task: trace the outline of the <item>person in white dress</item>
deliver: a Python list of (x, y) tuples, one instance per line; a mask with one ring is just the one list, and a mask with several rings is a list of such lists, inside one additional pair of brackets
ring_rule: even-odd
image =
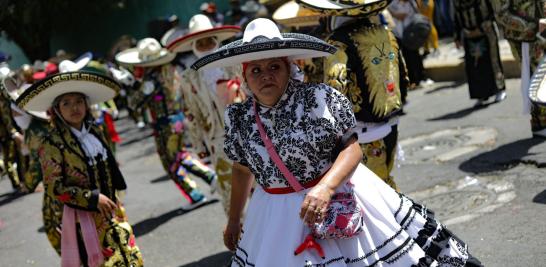
[[(227, 248), (235, 252), (230, 266), (469, 266), (481, 266), (480, 262), (469, 254), (467, 246), (434, 218), (432, 212), (395, 191), (360, 162), (362, 155), (353, 129), (357, 125), (350, 102), (344, 95), (325, 84), (306, 84), (290, 77), (290, 62), (296, 59), (325, 56), (335, 53), (334, 47), (312, 36), (293, 33), (281, 33), (272, 21), (260, 18), (249, 23), (242, 39), (229, 44), (195, 62), (191, 67), (196, 69), (238, 64), (242, 63), (244, 82), (251, 94), (244, 102), (229, 105), (225, 114), (225, 153), (233, 162), (231, 206), (228, 222), (224, 234), (224, 242)], [(323, 222), (333, 195), (337, 192), (352, 192), (363, 212), (363, 232), (346, 239), (316, 239), (310, 249), (295, 252), (302, 242), (308, 240), (311, 225)], [(265, 132), (282, 161), (305, 189), (296, 193), (271, 157), (258, 130), (257, 118), (262, 121)], [(242, 213), (254, 179), (257, 183), (242, 224)]]

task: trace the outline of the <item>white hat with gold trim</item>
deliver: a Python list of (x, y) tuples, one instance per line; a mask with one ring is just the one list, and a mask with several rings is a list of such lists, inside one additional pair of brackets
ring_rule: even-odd
[(28, 111), (46, 111), (51, 107), (54, 100), (59, 96), (68, 93), (80, 93), (88, 97), (89, 105), (103, 102), (111, 99), (115, 97), (119, 91), (120, 87), (118, 83), (113, 79), (107, 76), (93, 72), (76, 71), (78, 72), (70, 72), (51, 75), (33, 85), (22, 93), (16, 100), (17, 106)]

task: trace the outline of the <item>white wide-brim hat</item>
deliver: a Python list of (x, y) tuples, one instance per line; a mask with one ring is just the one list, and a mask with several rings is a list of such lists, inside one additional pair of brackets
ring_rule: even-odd
[(36, 112), (46, 111), (51, 107), (54, 100), (59, 96), (68, 93), (80, 93), (88, 97), (88, 105), (100, 103), (111, 99), (115, 97), (119, 91), (120, 87), (116, 81), (109, 77), (96, 73), (79, 71), (75, 72), (61, 73), (49, 76), (33, 85), (22, 93), (17, 99), (16, 104), (21, 108), (28, 111), (38, 111)]
[(392, 0), (296, 0), (297, 3), (305, 7), (316, 11), (329, 16), (345, 16), (358, 17), (369, 16), (377, 14), (383, 10), (389, 5)]
[(68, 60), (64, 60), (60, 62), (58, 68), (59, 72), (63, 73), (68, 72), (72, 72), (80, 70), (83, 68), (92, 60), (93, 56), (91, 52), (86, 52), (75, 60), (75, 61)]
[(168, 47), (166, 46), (171, 43), (175, 40), (187, 34), (187, 29), (180, 28), (178, 27), (174, 27), (165, 32), (163, 36), (161, 37), (160, 42), (164, 47)]
[(129, 66), (150, 67), (163, 65), (168, 63), (172, 61), (176, 56), (176, 54), (170, 52), (166, 49), (162, 47), (160, 43), (154, 38), (144, 38), (137, 43), (137, 47), (124, 50), (115, 55), (115, 59), (119, 64)]
[(230, 43), (220, 48), (215, 52), (209, 55), (203, 57), (196, 61), (191, 67), (196, 70), (202, 68), (206, 69), (215, 67), (232, 66), (250, 61), (271, 58), (286, 57), (290, 60), (329, 56), (335, 53), (337, 49), (333, 46), (315, 37), (309, 35), (296, 33), (283, 33), (281, 34), (277, 26), (273, 21), (263, 18), (259, 18), (252, 21), (247, 25), (242, 39)]
[[(16, 80), (11, 77), (8, 76), (1, 80), (0, 85), (0, 90), (5, 90), (10, 97), (13, 104), (14, 103), (15, 103), (18, 97), (31, 86), (31, 84), (25, 83), (19, 86), (18, 86)], [(48, 119), (49, 117), (46, 112), (41, 112), (27, 111), (27, 112), (36, 117), (43, 119)], [(22, 112), (24, 111), (18, 110), (18, 112)]]
[(299, 5), (293, 0), (284, 4), (277, 9), (273, 14), (273, 20), (278, 23), (286, 27), (299, 27), (314, 26), (319, 25), (319, 19), (325, 15), (315, 11), (306, 8)]
[(174, 53), (178, 53), (191, 51), (193, 42), (204, 38), (211, 37), (215, 37), (219, 43), (230, 38), (231, 38), (241, 31), (241, 28), (239, 26), (227, 25), (216, 27), (213, 26), (211, 21), (206, 15), (199, 14), (192, 17), (189, 22), (188, 26), (189, 26), (188, 34), (174, 40), (167, 45), (168, 50)]
[(240, 7), (241, 11), (248, 13), (256, 13), (260, 10), (261, 6), (259, 3), (253, 0), (248, 0)]

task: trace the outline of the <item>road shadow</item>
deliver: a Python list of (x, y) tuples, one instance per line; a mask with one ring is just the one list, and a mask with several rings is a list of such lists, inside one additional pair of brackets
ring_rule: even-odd
[(218, 199), (213, 199), (203, 203), (203, 204), (197, 207), (190, 210), (187, 210), (183, 208), (179, 208), (155, 217), (143, 220), (133, 225), (133, 230), (136, 237), (139, 237), (147, 234), (151, 232), (161, 225), (172, 219), (176, 217), (181, 216), (214, 203), (218, 202)]
[(439, 121), (444, 120), (459, 119), (467, 116), (476, 111), (481, 110), (487, 108), (487, 107), (492, 104), (486, 104), (476, 107), (471, 107), (467, 108), (457, 111), (443, 115), (438, 117), (427, 119), (427, 121)]
[(226, 251), (227, 252), (223, 252), (213, 255), (209, 256), (198, 261), (183, 265), (179, 266), (180, 267), (220, 267), (229, 266), (230, 261), (231, 263), (231, 258), (233, 254), (232, 252)]
[(462, 80), (460, 81), (456, 81), (452, 82), (449, 84), (439, 86), (434, 88), (430, 90), (425, 92), (425, 94), (431, 94), (436, 93), (443, 90), (452, 89), (458, 89), (456, 88), (466, 83), (466, 81), (462, 81)]
[(487, 152), (482, 153), (463, 162), (459, 165), (459, 169), (465, 172), (474, 173), (482, 173), (505, 170), (509, 169), (522, 162), (522, 159), (526, 156), (530, 155), (529, 150), (533, 147), (545, 141), (545, 139), (535, 138), (528, 138), (503, 145)]
[(535, 203), (542, 204), (546, 204), (546, 190), (544, 190), (538, 194), (533, 198), (533, 202)]
[(122, 147), (130, 145), (134, 143), (136, 143), (153, 136), (153, 132), (143, 132), (143, 133), (136, 137), (131, 139), (125, 138), (123, 138), (127, 141), (121, 143), (119, 146)]
[(167, 175), (163, 175), (163, 176), (156, 178), (150, 181), (150, 183), (154, 184), (155, 183), (159, 183), (167, 181), (171, 180), (169, 179), (171, 178)]
[(0, 195), (0, 206), (2, 206), (11, 203), (11, 202), (24, 196), (25, 196), (25, 193), (17, 192), (10, 192)]
[[(142, 128), (143, 129), (138, 128), (137, 124), (133, 122), (130, 122), (119, 128), (122, 128), (118, 131), (117, 131), (119, 135), (132, 133), (136, 133), (140, 131), (144, 131), (144, 130), (148, 129), (148, 127)], [(128, 124), (130, 125), (127, 125)]]
[[(139, 159), (143, 157), (149, 156), (157, 153), (157, 149), (155, 145), (156, 144), (152, 144), (150, 145), (142, 151), (136, 152), (131, 154), (132, 156), (127, 159), (130, 161), (131, 161)], [(147, 144), (143, 144), (143, 146), (149, 145)]]

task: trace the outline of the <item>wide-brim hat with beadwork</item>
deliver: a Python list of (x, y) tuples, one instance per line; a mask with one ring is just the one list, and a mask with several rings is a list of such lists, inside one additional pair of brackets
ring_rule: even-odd
[(382, 11), (389, 5), (392, 0), (296, 0), (297, 3), (305, 7), (316, 11), (329, 16), (344, 16), (359, 17), (375, 15)]
[(51, 107), (54, 100), (59, 96), (68, 93), (80, 93), (88, 97), (88, 105), (100, 103), (111, 99), (115, 97), (119, 91), (120, 87), (118, 83), (113, 79), (107, 76), (91, 72), (78, 71), (74, 72), (61, 73), (49, 76), (42, 80), (34, 84), (26, 90), (18, 97), (16, 102), (19, 107), (25, 110), (32, 111), (46, 111)]
[(291, 60), (328, 56), (335, 53), (337, 49), (333, 46), (320, 39), (309, 35), (296, 33), (281, 33), (275, 23), (269, 19), (259, 18), (252, 21), (247, 25), (242, 39), (230, 43), (220, 48), (216, 52), (198, 59), (192, 66), (193, 69), (220, 67), (227, 66), (231, 66), (250, 61), (271, 58), (286, 57)]
[(239, 26), (227, 25), (216, 27), (213, 26), (211, 20), (207, 16), (200, 14), (193, 16), (190, 20), (188, 25), (189, 29), (187, 34), (181, 37), (174, 40), (167, 45), (167, 49), (172, 52), (175, 53), (187, 52), (192, 50), (192, 46), (194, 41), (205, 38), (210, 37), (215, 37), (219, 43), (230, 38), (231, 38), (241, 31), (241, 28)]
[(145, 38), (137, 42), (137, 47), (127, 49), (120, 52), (116, 54), (115, 58), (118, 63), (122, 65), (128, 66), (151, 67), (163, 65), (168, 63), (172, 61), (176, 56), (176, 54), (169, 52), (165, 47), (164, 49), (157, 40), (153, 38)]
[(284, 4), (277, 9), (273, 14), (273, 20), (278, 23), (286, 27), (300, 27), (315, 26), (319, 25), (319, 19), (325, 15), (313, 10), (311, 10), (301, 6), (292, 0)]

